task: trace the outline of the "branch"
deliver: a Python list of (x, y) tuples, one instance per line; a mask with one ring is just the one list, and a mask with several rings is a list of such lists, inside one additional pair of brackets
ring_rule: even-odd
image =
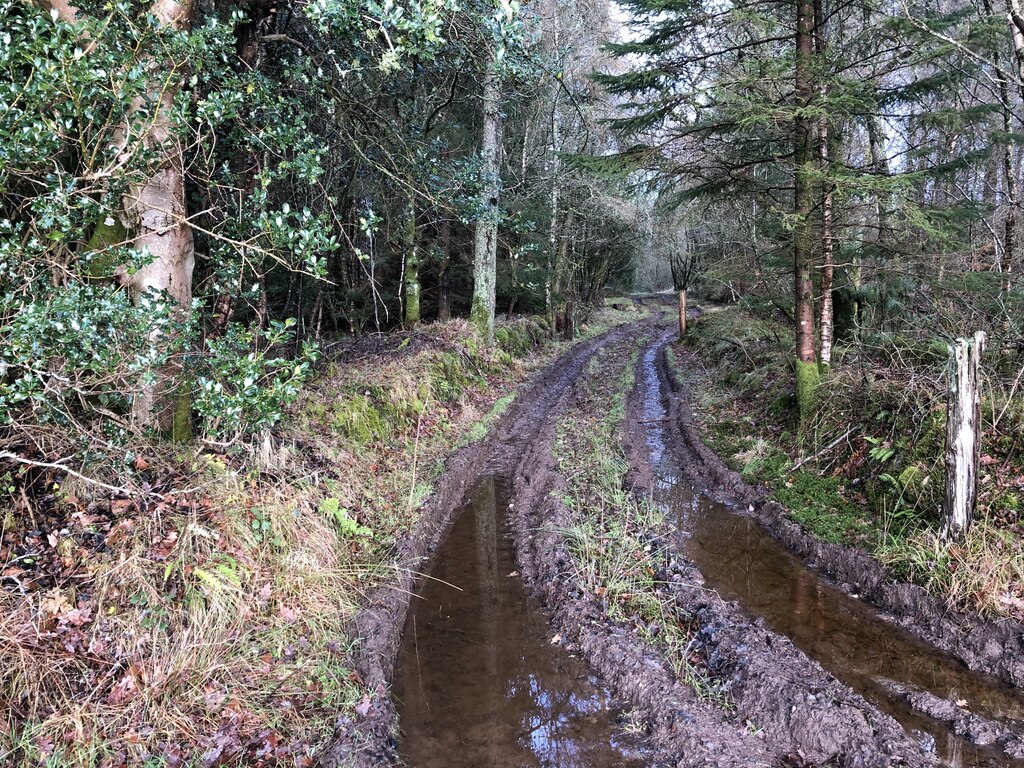
[(283, 34), (268, 34), (261, 37), (262, 42), (275, 42), (288, 44), (298, 48), (304, 52), (308, 53), (306, 46), (301, 42), (290, 36)]
[(852, 427), (839, 437), (831, 442), (823, 448), (811, 455), (802, 459), (792, 466), (787, 472), (787, 474), (794, 472), (806, 463), (820, 457), (836, 447), (845, 440), (860, 429), (859, 425)]
[(42, 462), (34, 461), (13, 453), (5, 451), (0, 451), (0, 459), (4, 459), (25, 465), (42, 468), (54, 469), (65, 473), (86, 482), (124, 496), (129, 496), (133, 494), (127, 488), (112, 486), (84, 475), (63, 464), (57, 463)]

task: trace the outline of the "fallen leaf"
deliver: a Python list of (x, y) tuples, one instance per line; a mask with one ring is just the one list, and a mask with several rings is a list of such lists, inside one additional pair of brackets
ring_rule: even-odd
[(355, 707), (355, 712), (359, 715), (365, 717), (368, 713), (371, 707), (371, 701), (368, 694), (364, 694), (361, 700)]
[(117, 706), (131, 700), (137, 695), (138, 691), (135, 678), (130, 669), (113, 687), (106, 700), (108, 704)]
[(89, 622), (92, 616), (92, 609), (88, 605), (81, 608), (75, 608), (69, 611), (60, 617), (61, 622), (77, 627), (80, 627)]
[(550, 641), (550, 644), (556, 645), (562, 643), (562, 638), (561, 634), (555, 634)]
[(111, 502), (111, 513), (116, 516), (121, 517), (125, 516), (134, 509), (135, 503), (130, 500), (115, 500)]

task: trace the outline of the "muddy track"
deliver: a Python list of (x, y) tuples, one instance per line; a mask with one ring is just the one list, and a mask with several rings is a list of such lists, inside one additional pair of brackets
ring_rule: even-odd
[(396, 546), (396, 577), (366, 596), (348, 632), (358, 643), (351, 663), (364, 684), (374, 692), (373, 701), (365, 711), (353, 718), (339, 717), (335, 740), (318, 763), (325, 768), (385, 766), (401, 765), (393, 740), (398, 727), (395, 708), (388, 693), (402, 631), (417, 578), (449, 529), (453, 512), (483, 474), (510, 474), (544, 427), (549, 424), (556, 404), (597, 351), (628, 333), (636, 333), (650, 324), (643, 321), (630, 326), (616, 328), (576, 346), (533, 378), (483, 441), (460, 449), (448, 461), (415, 530)]
[[(513, 518), (524, 580), (552, 614), (553, 621), (570, 650), (578, 650), (608, 683), (614, 694), (649, 724), (651, 742), (664, 766), (750, 766), (832, 764), (847, 766), (923, 766), (933, 762), (897, 722), (836, 681), (787, 640), (741, 614), (738, 609), (702, 587), (702, 576), (676, 551), (666, 548), (663, 578), (681, 610), (692, 622), (698, 644), (735, 704), (734, 712), (704, 701), (689, 686), (682, 684), (660, 655), (626, 629), (606, 620), (600, 599), (580, 591), (576, 585), (565, 541), (559, 531), (568, 520), (568, 512), (560, 500), (565, 485), (551, 453), (555, 426), (552, 419), (521, 464), (515, 477)], [(635, 469), (629, 480), (639, 492), (647, 492), (652, 475), (647, 461), (635, 396), (627, 417), (627, 444)], [(578, 393), (578, 387), (568, 392), (559, 410)], [(668, 530), (660, 532), (663, 542), (671, 539)]]
[[(893, 621), (931, 644), (954, 655), (970, 669), (995, 676), (1018, 688), (1024, 688), (1024, 625), (1011, 619), (991, 623), (978, 616), (954, 611), (916, 585), (894, 581), (881, 564), (863, 550), (819, 541), (786, 517), (784, 509), (777, 503), (765, 500), (766, 490), (747, 484), (739, 474), (725, 466), (719, 457), (701, 442), (693, 421), (687, 390), (671, 371), (662, 347), (657, 358), (659, 374), (671, 392), (670, 419), (688, 459), (686, 467), (696, 485), (707, 490), (713, 498), (751, 514), (774, 537), (810, 565), (826, 573), (847, 593), (854, 594), (883, 610)], [(691, 352), (681, 352), (680, 359), (684, 368), (697, 364)]]
[[(666, 429), (678, 464), (693, 487), (738, 513), (752, 517), (772, 537), (848, 595), (864, 601), (879, 609), (883, 617), (934, 647), (948, 653), (971, 669), (1004, 681), (1019, 688), (1024, 667), (1024, 638), (1020, 624), (1012, 621), (993, 623), (971, 616), (955, 613), (917, 586), (892, 581), (882, 566), (863, 550), (820, 542), (786, 517), (783, 507), (764, 498), (767, 491), (747, 484), (739, 474), (729, 469), (699, 438), (689, 404), (689, 394), (667, 362), (664, 343), (656, 346), (655, 364), (667, 408)], [(890, 692), (905, 701), (913, 710), (948, 724), (951, 730), (971, 743), (996, 746), (1010, 758), (1024, 758), (1024, 733), (1019, 722), (986, 719), (962, 707), (954, 699), (944, 700), (927, 693), (915, 692), (894, 683), (889, 686)], [(691, 353), (682, 351), (683, 369), (697, 364)], [(640, 483), (650, 482), (642, 467), (638, 473)], [(632, 453), (643, 456), (642, 445)]]
[[(782, 542), (824, 567), (832, 557), (838, 564), (832, 574), (852, 592), (891, 594), (880, 574), (868, 590), (871, 559), (853, 549), (844, 560), (805, 535), (756, 489), (747, 486), (701, 443), (693, 427), (686, 395), (666, 363), (663, 344), (671, 335), (649, 322), (638, 322), (583, 343), (538, 374), (483, 442), (458, 451), (451, 459), (415, 531), (397, 547), (397, 577), (368, 596), (351, 629), (360, 644), (353, 660), (355, 671), (375, 694), (371, 705), (354, 718), (339, 718), (337, 740), (321, 761), (321, 766), (401, 766), (395, 747), (396, 713), (388, 691), (416, 577), (447, 534), (453, 512), (482, 475), (500, 475), (510, 480), (510, 519), (523, 581), (543, 605), (568, 652), (582, 655), (635, 718), (647, 724), (652, 766), (865, 766), (927, 766), (936, 760), (891, 717), (836, 680), (785, 638), (704, 587), (700, 571), (680, 553), (684, 550), (672, 529), (650, 532), (665, 561), (659, 577), (695, 633), (694, 646), (734, 703), (729, 710), (703, 699), (680, 680), (664, 658), (625, 627), (609, 622), (600, 599), (578, 588), (560, 527), (569, 518), (561, 500), (566, 480), (559, 474), (553, 450), (556, 421), (569, 408), (586, 407), (582, 375), (590, 358), (610, 345), (634, 348), (638, 340), (658, 351), (657, 368), (669, 413), (672, 448), (695, 486), (761, 521)], [(624, 442), (632, 468), (626, 480), (637, 494), (649, 495), (655, 480), (636, 387), (628, 403)], [(941, 707), (943, 702), (923, 701), (919, 709)], [(905, 622), (920, 617), (909, 611)]]

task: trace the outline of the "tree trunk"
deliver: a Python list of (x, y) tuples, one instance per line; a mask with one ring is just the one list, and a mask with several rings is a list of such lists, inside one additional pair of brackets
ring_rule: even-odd
[[(1024, 35), (1024, 13), (1021, 8), (1019, 0), (1005, 0), (1010, 29), (1013, 42), (1014, 53), (1017, 66), (1017, 78), (1019, 82), (1024, 82)], [(1021, 89), (1024, 91), (1024, 84)]]
[(407, 219), (405, 225), (404, 249), (405, 253), (404, 286), (405, 301), (404, 322), (405, 326), (411, 328), (419, 324), (421, 318), (420, 305), (420, 297), (421, 291), (419, 271), (420, 263), (420, 251), (418, 242), (416, 222), (416, 208), (415, 201), (411, 195), (407, 207)]
[[(819, 157), (823, 181), (822, 199), (821, 246), (822, 251), (820, 315), (820, 352), (819, 359), (822, 367), (827, 369), (831, 364), (833, 340), (833, 300), (834, 258), (833, 211), (834, 185), (830, 178), (830, 139), (827, 115), (823, 111), (818, 119), (818, 139)], [(825, 23), (821, 0), (814, 0), (816, 39), (816, 48), (819, 64), (824, 64), (826, 54)], [(819, 86), (819, 94), (824, 105), (828, 94), (823, 81)]]
[[(154, 294), (165, 291), (175, 302), (174, 313), (179, 320), (184, 319), (191, 310), (194, 258), (193, 235), (186, 218), (184, 174), (181, 148), (174, 134), (173, 117), (174, 100), (181, 87), (180, 72), (173, 79), (155, 70), (151, 94), (155, 109), (145, 141), (147, 146), (161, 156), (160, 168), (147, 180), (129, 190), (124, 199), (125, 212), (134, 234), (133, 247), (147, 250), (152, 257), (151, 262), (126, 279), (135, 301), (143, 306), (159, 300)], [(177, 439), (190, 436), (188, 396), (179, 391), (182, 369), (177, 361), (163, 367), (152, 382), (143, 382), (133, 404), (133, 417), (140, 425), (154, 428)], [(186, 30), (190, 26), (193, 7), (191, 0), (157, 0), (150, 10), (162, 26)], [(156, 331), (153, 339), (162, 345), (170, 342), (164, 331)], [(158, 68), (157, 62), (149, 62), (154, 70)]]
[(452, 240), (451, 221), (446, 218), (442, 220), (440, 236), (441, 246), (441, 255), (438, 270), (438, 320), (444, 322), (451, 320), (450, 295), (450, 273)]
[(811, 269), (812, 240), (811, 215), (813, 208), (812, 194), (814, 171), (813, 134), (814, 122), (807, 112), (815, 94), (812, 74), (813, 60), (813, 25), (814, 17), (813, 0), (797, 0), (797, 23), (795, 85), (798, 111), (794, 120), (795, 163), (794, 226), (794, 295), (796, 391), (800, 424), (804, 426), (814, 412), (820, 378), (815, 352), (813, 289)]
[[(873, 172), (880, 177), (888, 177), (890, 173), (889, 163), (885, 153), (883, 130), (878, 117), (873, 115), (867, 118), (867, 127)], [(876, 211), (876, 223), (877, 227), (876, 242), (881, 245), (887, 242), (890, 229), (889, 212), (887, 202), (877, 190), (874, 195)]]
[[(1017, 212), (1019, 200), (1015, 154), (1015, 143), (1010, 138), (1013, 131), (1013, 104), (1010, 97), (1009, 86), (1010, 76), (1002, 66), (996, 66), (994, 71), (1001, 104), (1002, 127), (1004, 132), (1003, 167), (1005, 188), (1004, 241), (1000, 269), (1003, 274), (1002, 287), (1006, 293), (1012, 289), (1012, 276), (1015, 266), (1015, 258), (1017, 247)], [(1018, 75), (1024, 71), (1020, 63), (1024, 54), (1024, 37), (1020, 28), (1016, 25), (1016, 20), (1021, 18), (1017, 0), (1006, 0), (1006, 8), (1009, 19), (1010, 32), (1013, 36), (1015, 57), (1017, 64)], [(991, 0), (985, 0), (985, 9), (987, 14), (994, 15)], [(993, 51), (993, 60), (997, 61), (998, 51)]]
[(687, 289), (680, 289), (678, 292), (678, 314), (679, 334), (680, 340), (685, 337), (687, 329)]
[(485, 343), (493, 344), (496, 282), (496, 259), (498, 235), (500, 182), (501, 131), (500, 97), (496, 53), (492, 50), (483, 82), (483, 125), (481, 141), (482, 174), (483, 178), (481, 214), (476, 226), (474, 250), (474, 288), (470, 319)]
[[(560, 190), (561, 179), (560, 178), (561, 162), (558, 154), (561, 140), (560, 114), (558, 109), (560, 92), (559, 84), (555, 84), (551, 115), (551, 129), (552, 165), (550, 203), (550, 213), (551, 217), (548, 238), (548, 245), (545, 281), (545, 314), (549, 324), (550, 332), (554, 334), (554, 300), (552, 288), (557, 261)], [(557, 52), (559, 45), (559, 32), (556, 6), (554, 10), (553, 38), (554, 48)]]
[(971, 524), (976, 503), (978, 465), (980, 452), (980, 399), (979, 376), (980, 358), (985, 346), (985, 332), (977, 332), (972, 339), (960, 339), (950, 348), (945, 459), (946, 476), (942, 534), (944, 538), (957, 538), (966, 533)]

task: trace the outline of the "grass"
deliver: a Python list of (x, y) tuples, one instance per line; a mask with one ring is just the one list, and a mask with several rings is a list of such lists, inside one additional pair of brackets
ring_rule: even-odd
[(556, 435), (556, 456), (568, 486), (564, 500), (569, 516), (569, 523), (559, 531), (565, 540), (575, 569), (575, 578), (581, 588), (601, 601), (608, 619), (626, 627), (662, 654), (680, 681), (691, 687), (700, 698), (724, 707), (730, 706), (728, 697), (708, 671), (705, 662), (694, 649), (690, 620), (681, 613), (663, 579), (661, 557), (653, 537), (666, 526), (661, 512), (648, 500), (640, 499), (623, 488), (627, 466), (620, 440), (626, 395), (633, 385), (633, 368), (638, 349), (616, 359), (601, 351), (588, 365), (586, 379), (588, 390), (584, 404), (578, 409), (570, 409), (558, 421)]
[[(545, 343), (543, 326), (524, 319), (499, 326), (498, 347), (489, 351), (472, 342), (464, 322), (425, 327), (418, 350), (329, 365), (278, 427), (267, 452), (256, 446), (219, 455), (197, 445), (184, 449), (163, 445), (139, 446), (137, 465), (159, 495), (110, 500), (85, 483), (65, 482), (52, 499), (21, 512), (50, 531), (37, 542), (55, 566), (41, 586), (0, 593), (0, 766), (80, 766), (242, 764), (312, 765), (333, 736), (336, 721), (374, 698), (351, 668), (347, 626), (367, 590), (393, 577), (393, 545), (417, 523), (423, 504), (453, 447), (480, 438), (512, 401), (515, 386), (565, 346)], [(1, 563), (5, 578), (26, 582), (37, 574), (29, 561)], [(589, 332), (634, 319), (633, 313), (606, 312)], [(15, 536), (21, 519), (7, 515), (0, 536)]]
[[(938, 540), (943, 482), (943, 449), (945, 422), (944, 345), (932, 339), (865, 332), (862, 342), (836, 345), (836, 364), (821, 383), (821, 404), (802, 439), (797, 435), (790, 368), (786, 364), (792, 337), (785, 325), (739, 306), (711, 311), (692, 324), (686, 343), (708, 368), (687, 373), (703, 438), (732, 467), (750, 481), (764, 484), (793, 519), (822, 540), (865, 547), (901, 576), (919, 583), (954, 606), (993, 616), (1024, 617), (1022, 526), (1019, 512), (1024, 494), (1024, 473), (1016, 436), (1024, 425), (1024, 409), (1013, 401), (1014, 390), (993, 375), (989, 382), (982, 420), (986, 423), (976, 525), (965, 541), (949, 543)], [(800, 456), (811, 456), (855, 426), (849, 437), (794, 472), (790, 469)], [(994, 369), (1016, 370), (998, 358), (986, 362)], [(670, 362), (679, 370), (678, 350), (670, 349)]]

